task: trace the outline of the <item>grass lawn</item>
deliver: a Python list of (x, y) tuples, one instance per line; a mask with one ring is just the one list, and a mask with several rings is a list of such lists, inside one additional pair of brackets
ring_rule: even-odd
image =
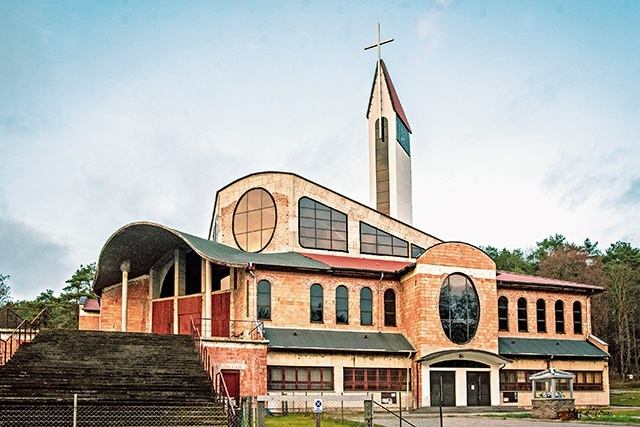
[(635, 406), (640, 407), (640, 389), (635, 389), (631, 390), (613, 390), (610, 395), (610, 406)]
[(640, 424), (640, 410), (624, 411), (626, 410), (618, 410), (614, 411), (603, 411), (609, 413), (605, 414), (594, 414), (593, 416), (587, 415), (580, 418), (580, 420), (588, 421), (609, 422), (631, 424)]
[[(296, 415), (278, 416), (267, 416), (265, 419), (265, 427), (315, 427), (315, 414), (294, 414)], [(340, 419), (334, 419), (324, 416), (323, 415), (321, 425), (324, 427), (363, 427), (364, 423), (346, 420), (342, 423)]]

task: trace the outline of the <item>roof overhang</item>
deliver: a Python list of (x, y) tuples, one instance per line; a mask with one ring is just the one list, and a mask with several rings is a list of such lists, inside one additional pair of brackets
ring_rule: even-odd
[(121, 265), (125, 262), (129, 262), (129, 277), (133, 278), (147, 274), (158, 260), (166, 254), (178, 249), (188, 251), (193, 250), (201, 257), (216, 264), (231, 267), (245, 267), (250, 264), (258, 266), (276, 268), (294, 268), (298, 270), (319, 271), (329, 270), (330, 267), (322, 263), (293, 252), (277, 253), (250, 253), (215, 242), (172, 229), (160, 224), (148, 222), (137, 222), (126, 225), (118, 230), (107, 240), (100, 254), (93, 287), (96, 292), (121, 281)]
[(269, 341), (268, 350), (293, 351), (305, 351), (320, 352), (324, 351), (354, 353), (401, 354), (409, 355), (416, 351), (409, 341), (400, 333), (395, 333), (371, 331), (350, 331), (319, 329), (287, 328), (273, 328), (265, 327), (265, 338)]
[(417, 362), (431, 364), (447, 360), (456, 359), (465, 359), (485, 363), (491, 365), (501, 365), (511, 363), (512, 360), (499, 354), (484, 350), (470, 349), (452, 349), (448, 350), (443, 350), (431, 353), (424, 356), (417, 360)]
[(549, 339), (506, 337), (501, 337), (498, 339), (499, 345), (499, 353), (504, 356), (515, 358), (570, 359), (606, 359), (610, 355), (587, 340)]

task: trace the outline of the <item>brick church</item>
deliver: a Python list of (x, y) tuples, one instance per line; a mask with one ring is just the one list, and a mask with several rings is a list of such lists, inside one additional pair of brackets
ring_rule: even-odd
[(573, 388), (577, 406), (609, 404), (607, 345), (591, 334), (591, 296), (603, 291), (603, 287), (497, 271), (494, 261), (481, 249), (463, 242), (442, 240), (412, 226), (411, 163), (411, 128), (384, 61), (378, 60), (368, 107), (370, 183), (370, 207), (297, 175), (280, 172), (258, 172), (235, 180), (217, 192), (208, 237), (198, 237), (156, 223), (138, 222), (125, 225), (108, 238), (100, 254), (94, 286), (100, 302), (88, 301), (80, 307), (80, 329), (190, 335), (195, 327), (203, 337), (203, 343), (235, 397), (273, 393), (371, 393), (393, 406), (399, 397), (406, 407), (500, 405), (531, 406), (531, 374), (551, 367), (574, 373)]

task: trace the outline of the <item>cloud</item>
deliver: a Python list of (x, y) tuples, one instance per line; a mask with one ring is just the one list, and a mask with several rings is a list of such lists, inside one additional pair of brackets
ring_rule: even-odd
[(10, 218), (0, 217), (0, 259), (0, 274), (11, 276), (8, 282), (11, 289), (11, 294), (14, 300), (31, 299), (46, 289), (52, 289), (57, 292), (63, 287), (65, 281), (69, 276), (69, 267), (67, 259), (68, 249), (65, 245), (51, 240), (40, 231), (26, 224)]

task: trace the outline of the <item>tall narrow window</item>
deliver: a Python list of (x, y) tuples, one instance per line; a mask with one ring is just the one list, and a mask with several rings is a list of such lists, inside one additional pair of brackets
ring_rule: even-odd
[(555, 317), (556, 333), (561, 334), (565, 334), (564, 319), (564, 305), (561, 300), (557, 300), (555, 304)]
[(360, 321), (361, 325), (372, 325), (372, 292), (370, 288), (366, 287), (361, 289), (360, 294)]
[(323, 290), (322, 286), (318, 284), (311, 285), (310, 294), (310, 322), (323, 322)]
[(508, 331), (508, 300), (505, 296), (501, 296), (498, 300), (498, 311), (499, 331)]
[(387, 289), (384, 294), (384, 320), (385, 326), (396, 326), (396, 297), (395, 292), (391, 289)]
[(528, 332), (527, 309), (527, 302), (525, 298), (520, 298), (517, 303), (518, 313), (518, 332)]
[(581, 334), (583, 333), (582, 322), (582, 313), (581, 304), (579, 301), (575, 301), (573, 305), (573, 316), (574, 334)]
[(544, 299), (538, 299), (536, 303), (536, 310), (537, 328), (537, 332), (542, 333), (547, 332), (546, 327), (546, 305)]
[(271, 286), (269, 282), (265, 280), (260, 280), (257, 285), (257, 299), (258, 319), (265, 320), (271, 320)]
[(344, 286), (339, 286), (336, 290), (336, 304), (335, 308), (336, 312), (336, 324), (348, 324), (348, 289)]

